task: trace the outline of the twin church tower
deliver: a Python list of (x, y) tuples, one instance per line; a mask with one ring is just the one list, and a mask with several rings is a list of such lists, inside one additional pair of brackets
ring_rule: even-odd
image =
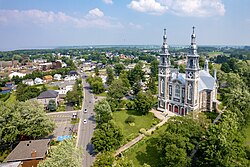
[(179, 73), (179, 70), (171, 68), (170, 60), (171, 56), (168, 50), (167, 37), (166, 33), (166, 29), (164, 29), (163, 44), (161, 49), (160, 58), (158, 80), (158, 110), (163, 111), (161, 112), (167, 111), (174, 112), (180, 115), (185, 115), (191, 111), (211, 111), (215, 109), (217, 102), (217, 92), (216, 75), (216, 71), (214, 71), (214, 76), (209, 75), (208, 62), (206, 59), (203, 71), (199, 68), (199, 56), (197, 52), (196, 38), (195, 31), (195, 27), (193, 27), (193, 31), (191, 37), (191, 43), (189, 52), (187, 56), (186, 73)]

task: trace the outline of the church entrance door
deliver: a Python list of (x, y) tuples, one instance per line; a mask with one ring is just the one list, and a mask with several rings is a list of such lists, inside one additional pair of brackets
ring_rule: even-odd
[(176, 113), (178, 113), (178, 108), (179, 107), (175, 106), (174, 111)]

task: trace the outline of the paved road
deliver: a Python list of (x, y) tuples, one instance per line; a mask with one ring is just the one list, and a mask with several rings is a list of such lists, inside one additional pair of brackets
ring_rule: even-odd
[[(91, 92), (89, 86), (89, 84), (85, 82), (85, 77), (83, 77), (84, 95), (83, 109), (79, 114), (80, 121), (79, 123), (77, 141), (77, 146), (83, 149), (83, 157), (82, 166), (85, 167), (90, 167), (94, 161), (93, 148), (92, 144), (90, 142), (93, 135), (94, 130), (96, 126), (96, 123), (94, 119), (94, 110), (93, 112), (94, 104), (94, 96)], [(85, 119), (87, 120), (87, 124), (84, 124), (83, 121)], [(83, 110), (86, 109), (87, 109), (87, 113), (84, 113)]]

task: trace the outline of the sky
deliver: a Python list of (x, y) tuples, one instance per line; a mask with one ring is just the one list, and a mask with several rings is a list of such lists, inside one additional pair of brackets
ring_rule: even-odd
[(198, 45), (250, 45), (250, 0), (0, 0), (0, 50), (6, 50), (30, 48), (41, 48), (61, 46), (104, 45), (162, 45), (163, 28), (167, 28), (168, 45), (189, 45), (192, 31), (192, 25), (196, 27), (195, 31)]

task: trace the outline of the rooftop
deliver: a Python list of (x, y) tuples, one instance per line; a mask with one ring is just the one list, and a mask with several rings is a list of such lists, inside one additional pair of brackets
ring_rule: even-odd
[(58, 92), (53, 90), (49, 90), (42, 92), (37, 98), (37, 99), (52, 98), (56, 98), (58, 96)]
[[(40, 139), (42, 140), (37, 140), (21, 141), (15, 148), (8, 156), (5, 160), (4, 162), (9, 162), (16, 161), (27, 160), (35, 158), (36, 159), (41, 159), (45, 157), (46, 153), (49, 148), (49, 145), (50, 139)], [(32, 153), (33, 155), (33, 157), (32, 158)], [(33, 154), (34, 153), (35, 151), (35, 154)]]

